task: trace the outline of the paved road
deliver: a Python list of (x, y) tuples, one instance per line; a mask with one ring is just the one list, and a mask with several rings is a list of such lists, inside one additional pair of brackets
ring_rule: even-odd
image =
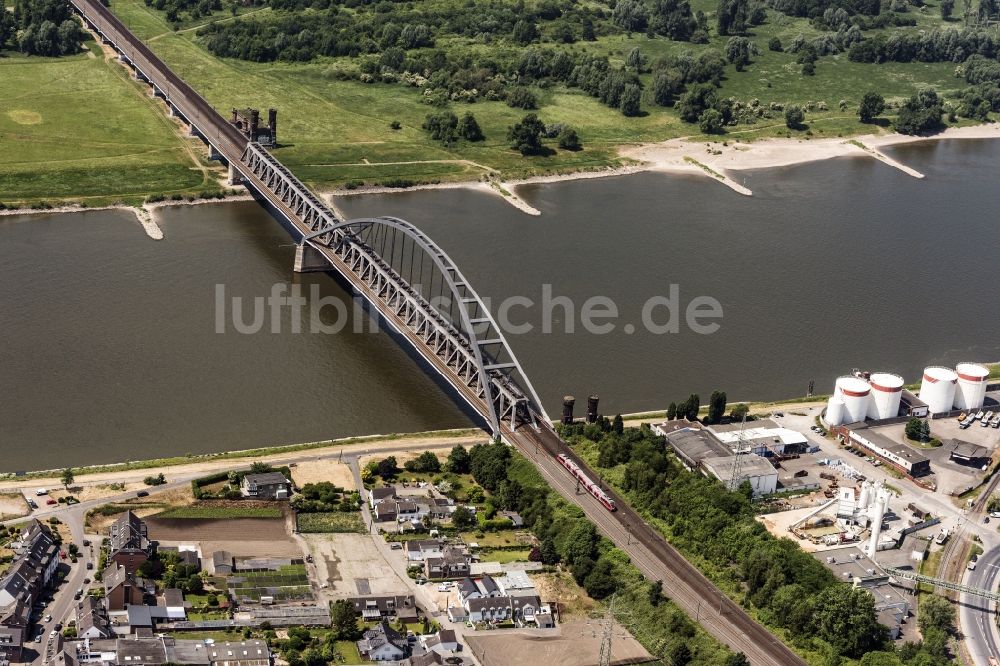
[[(1000, 638), (994, 618), (996, 603), (980, 597), (962, 593), (960, 600), (960, 621), (967, 648), (976, 666), (989, 666), (989, 656), (1000, 658)], [(975, 570), (969, 571), (966, 577), (966, 584), (979, 588), (996, 591), (1000, 571), (1000, 547), (993, 547), (978, 558)]]

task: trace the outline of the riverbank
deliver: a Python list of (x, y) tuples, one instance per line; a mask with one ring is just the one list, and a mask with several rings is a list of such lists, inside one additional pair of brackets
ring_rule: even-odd
[(619, 156), (630, 163), (626, 166), (539, 176), (501, 181), (479, 181), (424, 184), (405, 188), (369, 187), (331, 190), (323, 193), (329, 198), (443, 189), (467, 188), (488, 192), (499, 196), (524, 213), (540, 216), (539, 211), (518, 195), (516, 188), (523, 185), (560, 182), (620, 176), (644, 172), (707, 176), (741, 194), (751, 197), (753, 193), (732, 172), (788, 167), (843, 157), (865, 157), (877, 160), (914, 178), (925, 178), (921, 172), (885, 154), (884, 149), (910, 143), (949, 140), (971, 140), (1000, 139), (1000, 123), (964, 127), (951, 127), (931, 136), (911, 136), (894, 133), (872, 134), (832, 138), (771, 138), (745, 142), (721, 137), (711, 142), (695, 141), (689, 138), (679, 138), (662, 142), (627, 145), (619, 148)]

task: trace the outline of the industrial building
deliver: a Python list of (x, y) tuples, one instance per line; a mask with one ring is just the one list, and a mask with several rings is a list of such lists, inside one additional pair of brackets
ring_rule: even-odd
[[(716, 434), (694, 422), (681, 419), (653, 425), (654, 430), (665, 437), (668, 445), (683, 463), (691, 469), (699, 470), (718, 479), (728, 486), (734, 483), (733, 476), (735, 471), (738, 478), (736, 486), (746, 480), (750, 483), (756, 496), (774, 493), (777, 489), (778, 473), (768, 460), (747, 450), (741, 454), (737, 465), (735, 450), (739, 445), (738, 431), (731, 446), (721, 441)], [(748, 444), (745, 439), (741, 448)]]
[(745, 423), (733, 423), (722, 425), (711, 425), (705, 426), (717, 439), (730, 448), (735, 449), (742, 439), (742, 447), (750, 450), (760, 456), (775, 455), (781, 456), (805, 453), (809, 447), (809, 440), (801, 433), (781, 426), (768, 418)]
[(931, 473), (930, 460), (924, 455), (915, 449), (870, 429), (863, 423), (856, 423), (841, 427), (849, 443), (860, 447), (900, 469), (911, 477), (920, 477)]

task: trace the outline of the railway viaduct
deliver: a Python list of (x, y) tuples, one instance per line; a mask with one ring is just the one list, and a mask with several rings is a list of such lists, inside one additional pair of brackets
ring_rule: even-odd
[(556, 435), (538, 397), (495, 321), (470, 283), (441, 247), (410, 223), (390, 217), (342, 221), (269, 152), (236, 129), (138, 39), (98, 0), (69, 0), (92, 31), (119, 54), (119, 59), (163, 98), (169, 110), (209, 145), (212, 157), (228, 164), (231, 183), (242, 182), (279, 220), (298, 242), (294, 269), (335, 271), (385, 324), (479, 417), (485, 429), (531, 459), (554, 489), (581, 508), (605, 536), (615, 543), (650, 580), (661, 580), (669, 597), (722, 643), (745, 654), (754, 666), (788, 666), (806, 663), (719, 590), (642, 519), (621, 497), (608, 490), (619, 510), (610, 513), (589, 493), (578, 493), (576, 482), (554, 458), (564, 452), (586, 471), (588, 466)]

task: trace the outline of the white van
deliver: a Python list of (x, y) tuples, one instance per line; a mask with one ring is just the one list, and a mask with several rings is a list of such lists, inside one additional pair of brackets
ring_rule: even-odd
[(48, 494), (48, 490), (44, 488), (41, 488), (36, 490), (36, 496), (44, 496)]

